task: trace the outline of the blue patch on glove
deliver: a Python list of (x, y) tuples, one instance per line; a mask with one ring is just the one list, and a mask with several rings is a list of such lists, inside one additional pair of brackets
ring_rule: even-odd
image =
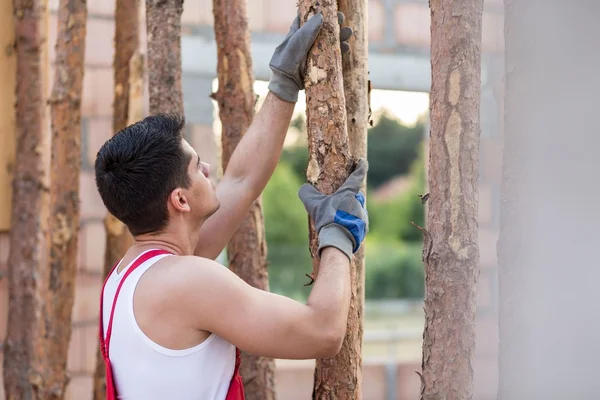
[[(335, 215), (334, 222), (344, 227), (351, 233), (354, 238), (355, 243), (354, 245), (353, 252), (357, 251), (366, 235), (366, 223), (361, 219), (342, 210), (337, 210)], [(361, 204), (365, 205), (364, 204), (364, 198), (363, 196)], [(359, 202), (361, 201), (358, 197), (360, 195), (356, 195)]]

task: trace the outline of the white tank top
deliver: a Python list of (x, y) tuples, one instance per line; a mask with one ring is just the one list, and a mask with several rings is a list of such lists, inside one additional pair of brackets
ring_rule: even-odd
[[(133, 308), (133, 295), (140, 278), (155, 262), (168, 255), (161, 254), (146, 261), (128, 276), (120, 291), (115, 310), (109, 352), (114, 378), (121, 400), (224, 400), (234, 371), (236, 351), (234, 346), (213, 333), (202, 343), (189, 349), (174, 350), (163, 347), (154, 342), (142, 332), (135, 319)], [(118, 274), (116, 267), (107, 280), (103, 300), (103, 324), (106, 331), (117, 286), (132, 262)]]

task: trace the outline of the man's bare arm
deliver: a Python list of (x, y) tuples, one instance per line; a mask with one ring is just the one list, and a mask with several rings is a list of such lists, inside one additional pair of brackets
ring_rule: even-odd
[(231, 157), (228, 167), (217, 189), (217, 194), (221, 204), (220, 209), (204, 223), (201, 229), (199, 242), (195, 252), (197, 256), (215, 259), (226, 245), (253, 203), (263, 191), (278, 162), (294, 108), (294, 104), (281, 100), (271, 92), (267, 96), (264, 103), (249, 129), (240, 141)]
[(251, 287), (229, 270), (210, 260), (198, 259), (193, 263), (186, 260), (186, 266), (182, 266), (178, 305), (185, 314), (191, 316), (195, 328), (215, 333), (237, 347), (252, 354), (266, 357), (292, 359), (308, 359), (332, 356), (339, 351), (345, 334), (350, 298), (350, 273), (348, 257), (332, 246), (323, 250), (319, 273), (306, 305), (282, 296)]
[[(299, 91), (304, 89), (304, 75), (307, 55), (321, 29), (323, 18), (321, 14), (315, 14), (300, 27), (299, 16), (295, 19), (282, 43), (276, 48), (269, 65), (273, 73), (269, 85), (269, 93), (266, 100), (251, 126), (234, 151), (217, 192), (222, 205), (220, 210), (208, 219), (201, 229), (200, 239), (195, 255), (213, 259), (219, 255), (239, 225), (253, 203), (259, 196), (272, 174), (277, 164)], [(350, 49), (348, 41), (352, 34), (351, 27), (340, 28), (340, 37), (341, 51), (345, 52)], [(343, 14), (338, 13), (338, 21), (341, 25), (344, 19)]]

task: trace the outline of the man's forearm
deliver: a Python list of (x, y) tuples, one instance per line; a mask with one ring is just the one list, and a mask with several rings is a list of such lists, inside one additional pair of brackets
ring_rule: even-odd
[(287, 131), (289, 127), (295, 104), (281, 100), (271, 92), (269, 92), (260, 110), (255, 117), (250, 127), (238, 144), (232, 155), (223, 179), (231, 179), (237, 181), (243, 181), (249, 189), (255, 191), (257, 196), (262, 192), (273, 172), (279, 159)]
[(314, 286), (309, 296), (307, 305), (316, 311), (317, 319), (316, 324), (322, 327), (326, 326), (330, 330), (334, 336), (342, 335), (345, 333), (351, 296), (351, 284), (350, 263), (348, 258), (344, 253), (337, 249), (332, 247), (323, 248), (321, 255), (320, 264), (318, 275), (315, 280)]

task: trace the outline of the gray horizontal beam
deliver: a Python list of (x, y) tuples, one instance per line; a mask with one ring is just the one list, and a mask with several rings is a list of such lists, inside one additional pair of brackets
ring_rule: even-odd
[[(369, 71), (369, 77), (374, 89), (400, 90), (409, 91), (426, 92), (430, 90), (431, 75), (430, 70), (430, 61), (428, 56), (404, 53), (386, 54), (370, 52), (368, 61)], [(212, 38), (201, 36), (183, 36), (182, 41), (182, 63), (183, 73), (211, 77), (216, 77), (217, 55), (216, 44)], [(270, 80), (271, 72), (268, 65), (273, 52), (279, 42), (275, 40), (252, 42), (251, 48), (253, 69), (256, 80)]]

